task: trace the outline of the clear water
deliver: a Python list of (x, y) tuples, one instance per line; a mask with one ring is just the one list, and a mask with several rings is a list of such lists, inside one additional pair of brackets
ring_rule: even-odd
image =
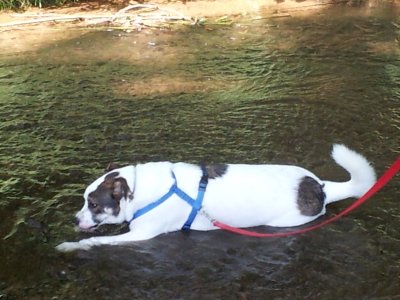
[[(380, 175), (400, 153), (400, 36), (398, 10), (381, 8), (367, 12), (347, 7), (327, 10), (321, 13), (280, 19), (242, 20), (231, 26), (186, 27), (176, 30), (153, 30), (132, 33), (88, 31), (71, 38), (21, 52), (3, 50), (0, 58), (0, 298), (9, 299), (358, 299), (397, 299), (400, 295), (400, 195), (398, 177), (370, 201), (352, 214), (327, 227), (311, 233), (287, 238), (265, 239), (247, 238), (224, 232), (171, 233), (152, 240), (121, 247), (105, 247), (65, 255), (55, 252), (54, 246), (66, 240), (77, 240), (91, 235), (74, 231), (72, 221), (74, 212), (82, 206), (82, 194), (86, 185), (99, 176), (110, 160), (124, 164), (163, 160), (195, 162), (286, 163), (304, 166), (325, 179), (346, 180), (346, 175), (329, 157), (331, 143), (344, 143), (367, 156)], [(127, 229), (125, 225), (104, 227), (97, 234), (113, 234)], [(328, 215), (335, 214), (350, 203), (346, 201), (329, 206)]]

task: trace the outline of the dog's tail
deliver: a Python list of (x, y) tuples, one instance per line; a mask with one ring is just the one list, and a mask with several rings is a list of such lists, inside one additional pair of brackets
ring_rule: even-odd
[(350, 180), (346, 182), (339, 182), (323, 181), (324, 185), (324, 191), (326, 195), (326, 204), (351, 197), (360, 197), (375, 183), (376, 179), (375, 171), (366, 158), (343, 145), (335, 144), (331, 155), (335, 162), (345, 169), (350, 173)]

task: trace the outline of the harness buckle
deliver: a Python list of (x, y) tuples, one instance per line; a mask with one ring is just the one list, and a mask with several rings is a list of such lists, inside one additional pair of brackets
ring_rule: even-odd
[(203, 176), (199, 184), (199, 189), (204, 190), (206, 189), (208, 183), (208, 179), (205, 177), (204, 179), (204, 176)]
[(207, 186), (208, 182), (208, 173), (206, 168), (203, 164), (202, 167), (202, 173), (203, 173), (201, 178), (200, 181), (199, 185), (199, 189), (205, 190)]

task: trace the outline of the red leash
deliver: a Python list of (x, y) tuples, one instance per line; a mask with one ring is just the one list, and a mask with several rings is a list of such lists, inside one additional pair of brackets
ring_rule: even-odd
[(235, 233), (248, 236), (255, 237), (282, 237), (305, 233), (316, 229), (326, 225), (333, 222), (343, 216), (347, 214), (362, 204), (382, 188), (397, 174), (400, 169), (400, 156), (394, 163), (378, 180), (365, 194), (346, 209), (340, 213), (326, 220), (314, 225), (304, 228), (287, 232), (275, 233), (260, 233), (234, 227), (228, 225), (217, 221), (213, 221), (213, 225), (221, 229), (229, 231)]

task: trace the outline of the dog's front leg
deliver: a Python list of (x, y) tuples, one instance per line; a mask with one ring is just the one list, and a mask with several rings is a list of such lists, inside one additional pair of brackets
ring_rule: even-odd
[(56, 247), (57, 250), (63, 252), (68, 252), (78, 250), (88, 250), (92, 247), (94, 246), (107, 244), (111, 245), (115, 244), (117, 240), (115, 239), (119, 236), (100, 236), (98, 237), (93, 237), (86, 239), (81, 240), (77, 242), (66, 242), (62, 243)]
[(105, 236), (93, 237), (86, 239), (81, 240), (78, 242), (66, 242), (62, 243), (56, 247), (57, 250), (63, 252), (68, 252), (78, 250), (88, 250), (94, 246), (105, 245), (117, 245), (125, 243), (143, 240), (150, 239), (158, 234), (154, 232), (144, 231), (140, 231), (136, 230), (134, 231), (130, 231), (124, 234), (113, 236)]

